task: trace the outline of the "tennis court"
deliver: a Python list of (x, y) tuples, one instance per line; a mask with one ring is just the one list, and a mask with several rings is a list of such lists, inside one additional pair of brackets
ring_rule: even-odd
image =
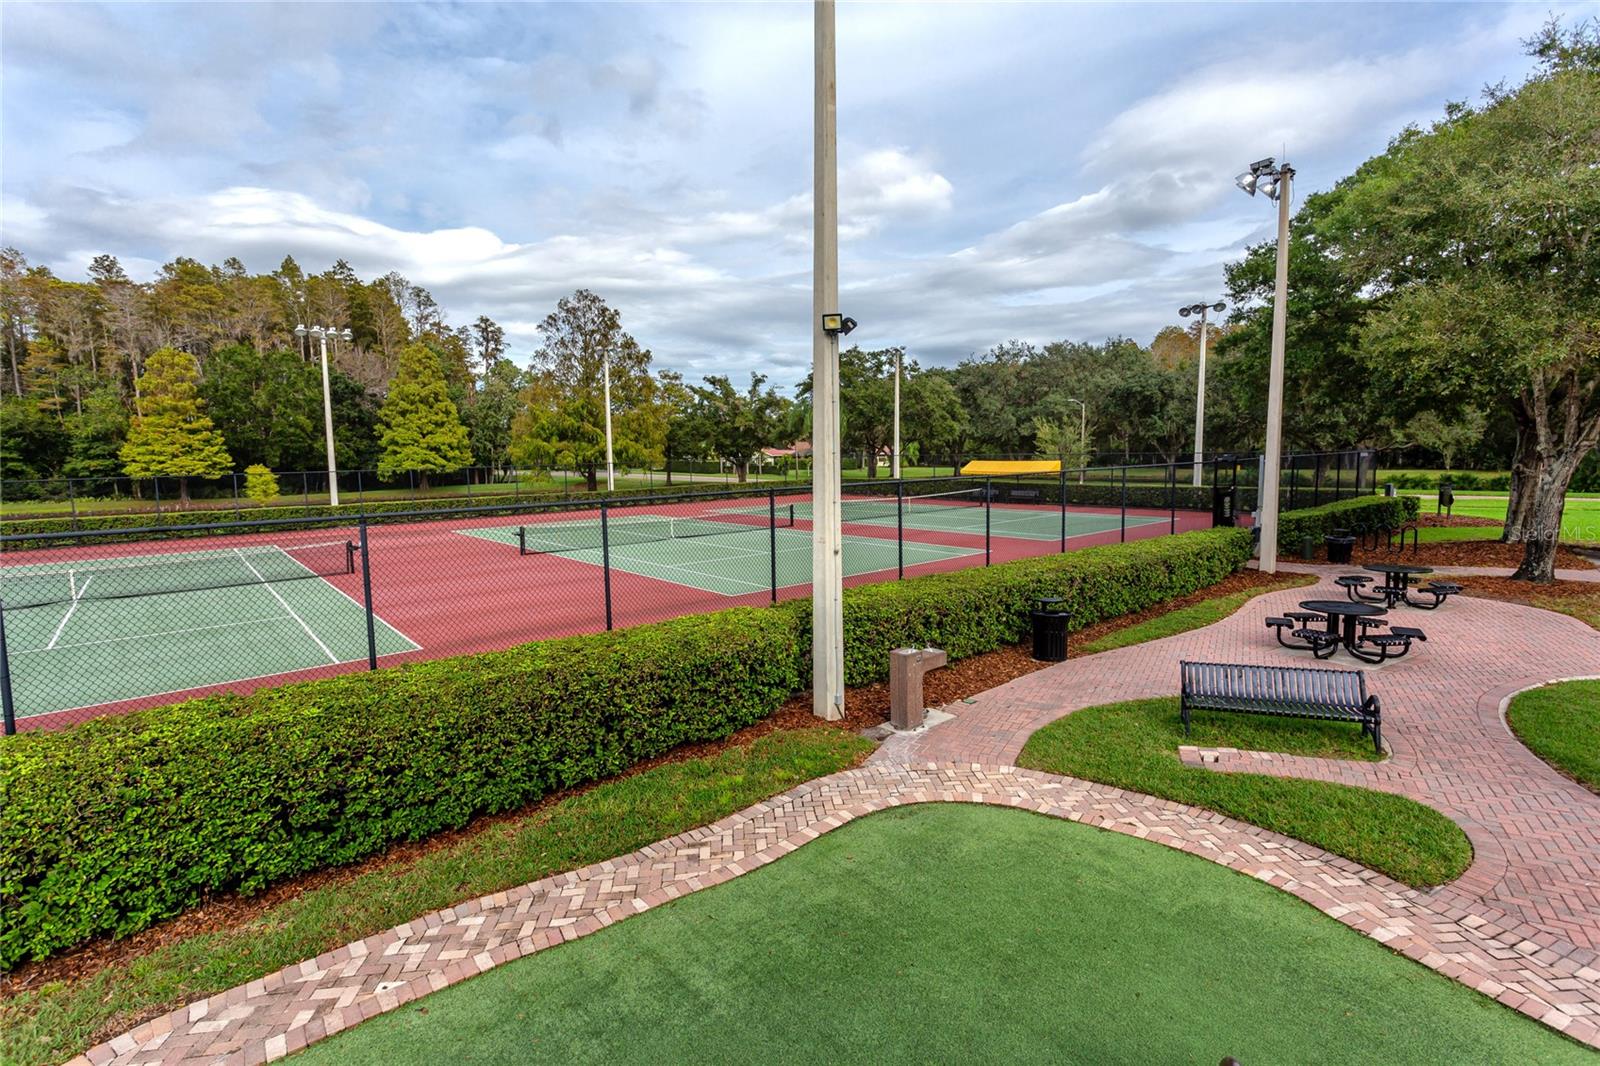
[[(773, 548), (776, 544), (776, 584), (779, 589), (811, 581), (811, 531), (794, 529), (786, 515), (784, 528), (769, 528), (765, 504), (758, 513), (729, 510), (723, 518), (633, 514), (609, 519), (606, 532), (612, 569), (731, 597), (772, 589)], [(519, 525), (489, 526), (458, 530), (463, 534), (508, 544), (527, 555), (556, 555), (602, 568), (605, 560), (601, 527), (597, 517)], [(895, 540), (847, 535), (842, 539), (845, 577), (896, 569), (899, 562)], [(905, 567), (982, 553), (982, 549), (905, 542)]]
[[(361, 604), (326, 579), (354, 573), (356, 555), (349, 541), (281, 547), (266, 545), (18, 565), (0, 567), (0, 602), (4, 603), (9, 664), (19, 718), (366, 660), (368, 651), (365, 612)], [(418, 650), (418, 646), (383, 621), (375, 619), (375, 638), (379, 655)]]
[[(1041, 541), (1059, 541), (1062, 535), (1062, 513), (1059, 506), (993, 502), (986, 508), (981, 488), (908, 496), (901, 502), (893, 497), (843, 500), (842, 522), (893, 529), (903, 520), (904, 529), (984, 536), (987, 520), (992, 536)], [(1069, 539), (1119, 530), (1123, 522), (1120, 511), (1111, 513), (1073, 511), (1069, 505), (1066, 516), (1066, 535)], [(1128, 528), (1168, 522), (1168, 517), (1128, 515), (1126, 521)], [(793, 520), (808, 521), (812, 518), (810, 503), (786, 505)], [(765, 507), (732, 509), (729, 513), (765, 514)]]

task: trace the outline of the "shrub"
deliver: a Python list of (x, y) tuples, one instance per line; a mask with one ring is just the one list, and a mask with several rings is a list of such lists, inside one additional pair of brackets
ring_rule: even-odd
[(280, 495), (279, 483), (274, 473), (264, 465), (254, 464), (247, 467), (245, 473), (246, 477), (245, 496), (260, 506), (265, 506)]
[[(796, 601), (769, 608), (738, 608), (619, 631), (532, 643), (508, 651), (425, 662), (237, 694), (223, 694), (89, 722), (63, 731), (26, 733), (0, 741), (0, 969), (107, 934), (126, 935), (228, 890), (251, 892), (293, 875), (355, 859), (614, 773), (684, 743), (720, 738), (771, 713), (809, 680), (810, 602)], [(932, 642), (957, 659), (1017, 642), (1026, 634), (1034, 596), (1064, 596), (1077, 628), (1213, 584), (1244, 563), (1251, 547), (1248, 530), (1217, 529), (850, 589), (845, 592), (846, 680), (854, 685), (885, 678), (890, 648)]]
[(1347, 529), (1357, 534), (1388, 528), (1397, 528), (1406, 522), (1416, 520), (1420, 501), (1415, 496), (1363, 496), (1317, 507), (1283, 512), (1279, 519), (1278, 544), (1280, 552), (1298, 551), (1303, 538), (1309, 536), (1318, 544), (1335, 529)]

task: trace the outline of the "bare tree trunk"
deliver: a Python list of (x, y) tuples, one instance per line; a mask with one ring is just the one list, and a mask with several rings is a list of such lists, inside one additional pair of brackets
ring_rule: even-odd
[(179, 477), (179, 483), (180, 495), (179, 500), (180, 508), (187, 509), (190, 502), (187, 477)]
[(584, 471), (587, 491), (592, 492), (598, 491), (598, 471), (597, 467), (591, 466)]
[(1524, 531), (1531, 523), (1532, 492), (1531, 487), (1537, 479), (1537, 472), (1533, 458), (1529, 453), (1529, 445), (1536, 436), (1534, 422), (1519, 402), (1512, 402), (1511, 410), (1517, 429), (1513, 458), (1506, 520), (1501, 539), (1505, 543), (1521, 543), (1525, 540)]

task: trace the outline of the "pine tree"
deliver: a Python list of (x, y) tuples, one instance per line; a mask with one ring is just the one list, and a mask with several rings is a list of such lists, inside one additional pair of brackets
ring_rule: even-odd
[(180, 503), (188, 504), (188, 477), (216, 477), (228, 471), (233, 464), (222, 437), (206, 414), (197, 390), (198, 368), (193, 356), (172, 348), (162, 348), (149, 355), (138, 381), (143, 413), (132, 421), (127, 441), (119, 452), (125, 474), (133, 478), (178, 477), (180, 485)]
[(472, 458), (467, 431), (447, 388), (438, 356), (424, 344), (415, 343), (401, 350), (399, 371), (380, 410), (382, 454), (377, 468), (381, 477), (416, 470), (421, 476), (421, 487), (426, 489), (428, 473), (457, 470), (470, 464)]

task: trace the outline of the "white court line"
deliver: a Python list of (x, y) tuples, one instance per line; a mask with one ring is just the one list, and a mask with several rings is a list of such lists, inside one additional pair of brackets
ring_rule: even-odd
[(16, 655), (36, 654), (53, 650), (68, 650), (136, 640), (141, 640), (250, 625), (257, 625), (272, 622), (290, 621), (281, 615), (266, 618), (245, 620), (165, 631), (139, 633), (116, 637), (56, 646), (28, 649), (12, 653)]
[(57, 626), (45, 650), (48, 650), (55, 647), (66, 625), (79, 605), (83, 591), (87, 588), (94, 578), (91, 576), (86, 579), (82, 589), (77, 588), (73, 582), (74, 593), (71, 605)]
[(337, 657), (303, 619), (288, 604), (278, 592), (260, 573), (236, 547), (233, 551), (245, 564), (284, 609), (301, 627), (327, 656), (331, 663), (338, 664)]

